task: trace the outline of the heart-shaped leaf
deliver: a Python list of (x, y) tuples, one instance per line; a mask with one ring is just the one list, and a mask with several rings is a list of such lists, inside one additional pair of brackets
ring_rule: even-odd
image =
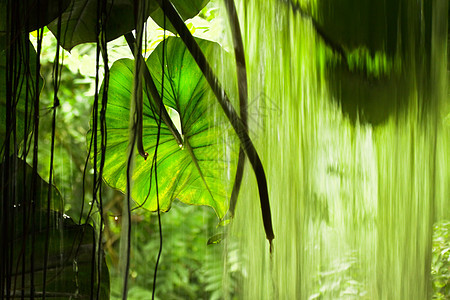
[[(150, 56), (146, 63), (161, 95), (163, 45), (165, 44), (163, 103), (178, 113), (181, 133), (183, 137), (183, 144), (180, 148), (165, 123), (161, 124), (159, 145), (157, 144), (158, 126), (156, 115), (151, 108), (147, 96), (144, 97), (143, 144), (145, 149), (149, 154), (149, 159), (145, 160), (136, 155), (134, 171), (132, 176), (133, 182), (132, 197), (136, 202), (153, 211), (157, 210), (155, 172), (152, 168), (152, 157), (157, 146), (157, 171), (160, 208), (164, 211), (169, 209), (172, 201), (176, 198), (187, 204), (206, 205), (213, 207), (219, 217), (223, 217), (227, 211), (236, 165), (239, 144), (203, 75), (181, 40), (177, 38), (168, 38), (165, 42), (160, 44)], [(126, 186), (127, 152), (129, 137), (129, 112), (133, 79), (134, 61), (127, 59), (123, 59), (115, 62), (111, 68), (106, 115), (107, 135), (106, 159), (103, 174), (106, 183), (125, 192)], [(206, 56), (212, 60), (220, 61), (224, 58), (222, 50), (218, 44), (209, 41), (197, 39), (199, 44)], [(96, 157), (99, 164), (100, 158), (100, 150)]]

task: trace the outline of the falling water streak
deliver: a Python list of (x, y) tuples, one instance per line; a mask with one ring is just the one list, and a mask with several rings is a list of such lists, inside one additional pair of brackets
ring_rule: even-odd
[[(272, 273), (260, 215), (254, 179), (246, 173), (230, 236), (240, 242), (241, 271), (244, 275), (241, 295), (243, 299), (390, 299), (426, 299), (431, 297), (430, 273), (432, 222), (449, 217), (449, 127), (443, 120), (448, 113), (446, 103), (446, 34), (448, 3), (433, 0), (431, 12), (411, 5), (407, 21), (417, 26), (402, 32), (403, 53), (399, 53), (407, 67), (402, 67), (400, 85), (384, 94), (395, 101), (406, 97), (406, 108), (397, 104), (385, 121), (374, 125), (350, 120), (345, 116), (329, 88), (325, 68), (325, 57), (330, 54), (309, 20), (293, 13), (279, 0), (265, 2), (243, 1), (236, 5), (242, 25), (249, 78), (249, 108), (250, 119), (249, 128), (268, 174), (269, 193), (273, 209), (274, 229), (277, 234)], [(432, 20), (431, 25), (414, 17), (417, 10)], [(427, 31), (432, 33), (427, 37), (417, 31)]]

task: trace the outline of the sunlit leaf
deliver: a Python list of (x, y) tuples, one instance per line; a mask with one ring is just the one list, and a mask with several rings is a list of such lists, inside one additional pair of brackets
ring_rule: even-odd
[[(157, 173), (160, 207), (164, 211), (169, 209), (172, 201), (176, 198), (187, 204), (206, 205), (212, 206), (221, 219), (227, 210), (234, 176), (237, 152), (239, 144), (235, 141), (229, 125), (200, 70), (180, 39), (170, 38), (166, 40), (164, 78), (164, 91), (163, 100), (165, 105), (179, 112), (183, 142), (182, 148), (178, 145), (166, 125), (162, 122), (158, 147)], [(129, 137), (129, 112), (134, 65), (133, 60), (123, 59), (114, 63), (111, 69), (108, 104), (106, 116), (107, 132), (107, 142), (105, 168), (103, 174), (107, 183), (125, 192), (126, 187), (127, 150)], [(157, 210), (155, 171), (152, 167), (152, 159), (155, 149), (158, 131), (157, 121), (146, 97), (144, 101), (143, 146), (150, 156), (146, 161), (141, 156), (136, 157), (134, 166), (132, 197), (136, 202), (153, 211)], [(147, 64), (158, 88), (161, 92), (162, 70), (162, 42), (149, 57)], [(221, 58), (221, 49), (218, 44), (204, 40), (197, 40), (207, 57)], [(96, 159), (100, 162), (100, 150)]]

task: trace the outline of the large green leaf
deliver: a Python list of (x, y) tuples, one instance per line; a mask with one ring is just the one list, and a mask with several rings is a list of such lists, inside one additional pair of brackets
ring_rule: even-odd
[[(61, 17), (62, 22), (61, 33), (61, 44), (65, 50), (71, 50), (76, 45), (88, 42), (95, 42), (97, 37), (97, 26), (98, 22), (97, 13), (97, 0), (73, 0), (72, 4), (65, 10)], [(107, 0), (107, 9), (108, 13), (105, 26), (106, 40), (110, 41), (135, 29), (134, 8), (134, 0)], [(210, 1), (208, 0), (174, 0), (173, 3), (183, 18), (186, 19), (193, 17), (198, 14), (203, 7)], [(162, 11), (155, 0), (147, 0), (147, 13), (145, 17), (151, 16), (161, 27), (164, 23), (164, 16)], [(57, 27), (57, 20), (55, 20), (47, 26), (56, 37)], [(167, 20), (167, 30), (175, 31)]]
[[(46, 239), (48, 234), (48, 256), (46, 278), (46, 297), (53, 299), (90, 299), (91, 291), (96, 300), (98, 282), (98, 268), (92, 259), (94, 248), (94, 228), (89, 225), (77, 225), (70, 219), (64, 218), (60, 215), (51, 215), (49, 227), (44, 222), (47, 214), (41, 212), (35, 223), (34, 268), (33, 274), (35, 285), (36, 299), (41, 299), (43, 291), (43, 276)], [(32, 235), (29, 229), (28, 232), (21, 232), (10, 246), (14, 250), (13, 257), (14, 267), (21, 266), (13, 271), (13, 276), (16, 280), (15, 296), (20, 296), (23, 288), (25, 296), (28, 300), (31, 282), (31, 268), (30, 264), (32, 252)], [(102, 255), (101, 270), (100, 299), (109, 299), (109, 274), (104, 255)], [(25, 259), (25, 269), (22, 268), (22, 263)], [(24, 277), (24, 284), (22, 287), (22, 277)], [(95, 284), (90, 285), (93, 279)], [(24, 252), (22, 250), (25, 244)]]
[[(172, 3), (176, 8), (183, 20), (186, 20), (195, 16), (205, 7), (209, 0), (171, 0)], [(156, 10), (150, 14), (151, 17), (160, 27), (164, 27), (164, 14), (161, 8), (158, 6)], [(176, 31), (168, 19), (166, 19), (166, 29), (170, 31), (175, 33)]]
[[(14, 80), (10, 83), (11, 93), (10, 100), (16, 111), (14, 115), (16, 119), (16, 140), (18, 144), (27, 136), (31, 129), (33, 112), (33, 105), (36, 94), (35, 78), (36, 70), (36, 52), (32, 44), (26, 39), (22, 39), (20, 43), (15, 44), (16, 48), (15, 50), (16, 58)], [(7, 56), (7, 44), (5, 36), (0, 35), (0, 155), (4, 154), (6, 137), (10, 135), (10, 154), (14, 146), (12, 132), (8, 134), (6, 125), (7, 121), (7, 110), (6, 105), (7, 101)], [(40, 76), (39, 93), (43, 84), (43, 80)], [(25, 129), (25, 119), (27, 115), (27, 125)], [(28, 55), (26, 53), (26, 46), (29, 48)]]
[[(95, 298), (97, 291), (99, 265), (101, 270), (100, 283), (100, 299), (109, 299), (109, 274), (105, 259), (103, 254), (100, 263), (93, 261), (94, 245), (94, 228), (89, 225), (77, 225), (68, 217), (59, 212), (62, 206), (62, 200), (58, 191), (38, 176), (35, 194), (34, 193), (35, 209), (33, 213), (31, 206), (32, 193), (31, 189), (32, 175), (32, 168), (21, 160), (17, 159), (15, 164), (7, 170), (0, 164), (0, 172), (3, 182), (1, 191), (3, 196), (14, 187), (15, 193), (9, 193), (10, 197), (2, 201), (10, 201), (9, 205), (2, 204), (2, 207), (7, 207), (7, 211), (0, 210), (2, 216), (8, 216), (7, 224), (2, 223), (2, 232), (9, 232), (9, 237), (2, 237), (6, 253), (10, 253), (12, 260), (12, 276), (14, 283), (10, 292), (17, 297), (21, 297), (23, 292), (23, 299), (29, 299), (31, 286), (32, 276), (34, 281), (35, 299), (42, 299), (44, 276), (44, 268), (46, 268), (45, 293), (47, 298), (56, 299), (90, 299), (91, 289)], [(53, 198), (49, 215), (47, 208), (48, 191), (50, 187)], [(31, 272), (31, 263), (32, 259), (34, 264), (33, 272)], [(46, 264), (44, 260), (46, 252), (48, 256)], [(23, 219), (26, 212), (25, 224)]]
[[(168, 38), (165, 43), (164, 93), (163, 98), (164, 104), (179, 113), (184, 146), (178, 145), (166, 125), (162, 123), (157, 159), (157, 170), (160, 205), (163, 211), (169, 210), (172, 201), (176, 198), (187, 204), (206, 205), (213, 207), (220, 219), (226, 213), (235, 170), (239, 143), (235, 139), (231, 128), (199, 68), (179, 38)], [(111, 67), (108, 105), (106, 114), (107, 134), (106, 162), (103, 175), (108, 184), (123, 191), (126, 189), (127, 151), (129, 131), (129, 111), (133, 78), (134, 62), (128, 59), (121, 59)], [(152, 169), (152, 159), (155, 149), (158, 130), (157, 123), (147, 98), (144, 99), (143, 146), (150, 156), (146, 161), (141, 156), (136, 157), (134, 170), (132, 196), (138, 203), (153, 211), (157, 210), (155, 179), (155, 173)], [(148, 58), (147, 65), (161, 94), (163, 42), (161, 43)], [(223, 52), (218, 44), (208, 41), (199, 39), (198, 43), (208, 58), (219, 61), (223, 59)], [(97, 161), (100, 161), (100, 153), (97, 153)]]
[[(73, 0), (72, 4), (68, 7), (61, 17), (61, 44), (64, 49), (69, 50), (79, 44), (90, 42), (95, 42), (97, 38), (97, 25), (99, 21), (97, 17), (97, 6), (98, 0)], [(107, 0), (107, 5), (106, 10), (108, 14), (106, 18), (105, 31), (107, 41), (110, 41), (122, 35), (131, 31), (135, 28), (134, 11), (134, 0)], [(147, 3), (148, 10), (146, 16), (156, 9), (157, 5), (153, 0), (148, 0)], [(57, 31), (57, 19), (48, 25), (48, 27), (56, 37)]]

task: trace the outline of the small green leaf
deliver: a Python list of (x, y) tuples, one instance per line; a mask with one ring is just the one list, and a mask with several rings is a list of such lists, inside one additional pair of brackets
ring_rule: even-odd
[[(212, 206), (220, 219), (227, 211), (236, 165), (239, 143), (200, 70), (182, 42), (180, 38), (168, 38), (165, 43), (164, 93), (162, 102), (179, 114), (183, 139), (183, 147), (179, 146), (166, 125), (162, 122), (158, 150), (157, 171), (160, 208), (166, 212), (175, 198), (187, 204)], [(115, 62), (111, 68), (110, 74), (108, 107), (106, 112), (107, 142), (105, 167), (103, 173), (105, 181), (112, 187), (126, 191), (126, 179), (129, 114), (134, 61), (127, 59), (123, 59)], [(157, 121), (148, 100), (145, 96), (144, 102), (143, 143), (145, 150), (150, 155), (146, 161), (137, 154), (134, 167), (132, 197), (139, 204), (152, 211), (157, 211), (155, 170), (152, 166), (152, 158), (155, 151), (158, 130)], [(157, 87), (161, 94), (162, 70), (162, 42), (149, 57), (147, 64)], [(222, 60), (223, 52), (218, 44), (201, 39), (197, 41), (207, 57)], [(100, 150), (97, 154), (97, 162), (100, 163)]]
[(220, 243), (223, 239), (223, 233), (218, 233), (214, 235), (209, 238), (207, 242), (207, 245), (216, 244)]

